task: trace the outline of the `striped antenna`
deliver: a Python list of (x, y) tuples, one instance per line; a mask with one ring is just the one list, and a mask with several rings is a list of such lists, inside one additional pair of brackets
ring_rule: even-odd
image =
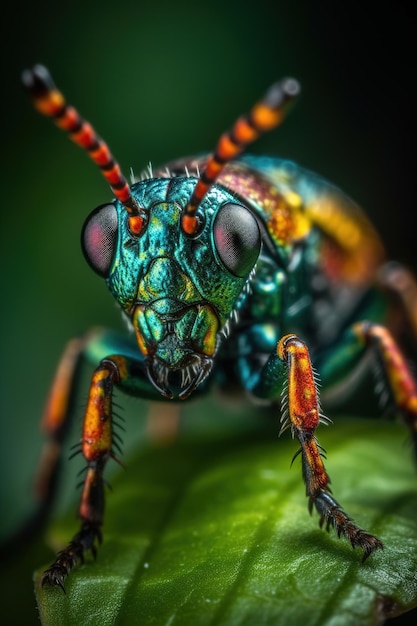
[(245, 148), (249, 144), (255, 141), (261, 134), (278, 126), (284, 119), (290, 106), (294, 102), (300, 91), (299, 83), (293, 78), (287, 78), (272, 85), (261, 100), (252, 108), (249, 114), (238, 118), (231, 130), (221, 135), (215, 150), (208, 160), (205, 168), (198, 181), (191, 198), (182, 215), (182, 227), (185, 233), (191, 236), (195, 235), (199, 227), (199, 222), (197, 212), (200, 204), (210, 188), (219, 176), (227, 163), (236, 158)]
[(22, 75), (22, 82), (32, 98), (35, 108), (42, 114), (53, 118), (57, 126), (68, 133), (71, 139), (87, 152), (92, 160), (98, 165), (116, 197), (122, 202), (130, 216), (131, 227), (140, 232), (145, 215), (143, 210), (136, 202), (132, 195), (126, 179), (121, 172), (119, 165), (114, 159), (107, 145), (96, 133), (92, 126), (80, 116), (78, 112), (72, 106), (68, 105), (63, 95), (56, 87), (47, 69), (41, 65), (36, 65), (31, 69), (25, 70)]

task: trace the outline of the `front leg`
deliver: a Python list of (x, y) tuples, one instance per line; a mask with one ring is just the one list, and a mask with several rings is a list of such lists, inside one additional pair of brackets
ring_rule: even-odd
[(42, 585), (49, 584), (60, 587), (64, 590), (65, 579), (78, 562), (82, 562), (87, 551), (91, 550), (95, 557), (96, 543), (101, 541), (101, 530), (104, 513), (104, 471), (107, 461), (111, 458), (121, 462), (115, 452), (117, 445), (113, 428), (112, 397), (114, 386), (128, 386), (141, 363), (122, 356), (111, 356), (102, 360), (92, 376), (87, 405), (84, 418), (81, 445), (81, 451), (88, 464), (78, 512), (81, 521), (81, 528), (64, 550), (59, 553), (55, 561), (43, 574)]
[(329, 486), (330, 480), (324, 465), (320, 448), (315, 433), (320, 422), (326, 423), (331, 421), (321, 413), (318, 391), (315, 376), (306, 344), (292, 333), (283, 337), (278, 343), (276, 354), (279, 360), (273, 354), (265, 367), (265, 376), (257, 389), (264, 395), (269, 397), (272, 389), (276, 395), (281, 363), (286, 366), (286, 378), (283, 391), (281, 425), (281, 433), (289, 427), (293, 436), (297, 437), (301, 447), (295, 456), (301, 455), (303, 477), (306, 487), (310, 513), (314, 506), (320, 516), (320, 526), (326, 525), (327, 530), (333, 526), (339, 538), (342, 535), (348, 539), (353, 548), (360, 547), (363, 551), (363, 561), (375, 550), (384, 548), (382, 542), (372, 534), (361, 529), (350, 517), (333, 497)]

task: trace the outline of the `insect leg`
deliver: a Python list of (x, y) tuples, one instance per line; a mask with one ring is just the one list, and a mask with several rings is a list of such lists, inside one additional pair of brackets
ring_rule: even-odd
[(82, 521), (81, 529), (63, 551), (59, 553), (55, 561), (43, 575), (42, 584), (48, 583), (61, 586), (64, 590), (63, 582), (70, 571), (79, 560), (83, 560), (85, 552), (91, 549), (95, 554), (95, 542), (97, 538), (101, 542), (101, 527), (104, 510), (104, 486), (103, 471), (108, 458), (114, 457), (111, 412), (111, 403), (113, 386), (119, 381), (120, 377), (118, 367), (114, 360), (104, 359), (94, 373), (91, 382), (88, 401), (84, 419), (82, 440), (81, 445), (83, 454), (88, 464), (79, 509), (79, 515)]
[(119, 383), (121, 378), (120, 365), (124, 365), (124, 357), (111, 357), (102, 360), (92, 376), (86, 410), (84, 418), (81, 445), (82, 453), (88, 464), (78, 512), (82, 522), (80, 530), (63, 551), (59, 553), (55, 561), (49, 569), (45, 571), (42, 580), (42, 585), (49, 583), (53, 585), (58, 585), (63, 589), (63, 582), (73, 567), (84, 558), (84, 554), (90, 549), (95, 556), (96, 551), (95, 544), (96, 540), (101, 541), (101, 526), (103, 521), (104, 507), (104, 479), (103, 474), (105, 466), (109, 458), (118, 459), (114, 451), (114, 447), (112, 423), (112, 395), (114, 385)]
[(347, 394), (352, 395), (352, 390), (364, 377), (373, 368), (376, 375), (376, 386), (375, 391), (379, 396), (386, 413), (387, 411), (399, 414), (409, 429), (414, 443), (415, 453), (417, 458), (417, 381), (407, 359), (401, 350), (391, 331), (381, 324), (369, 321), (359, 321), (348, 328), (341, 338), (339, 343), (323, 354), (316, 356), (319, 363), (321, 379), (326, 389), (323, 399), (328, 404), (338, 403)]
[[(116, 386), (127, 392), (146, 391), (146, 386), (151, 387), (146, 378), (146, 372), (143, 361), (130, 356), (114, 355), (103, 358), (94, 372), (91, 380), (88, 399), (84, 417), (81, 444), (81, 451), (87, 463), (87, 467), (78, 512), (81, 522), (80, 530), (57, 556), (54, 562), (43, 574), (42, 585), (48, 584), (61, 587), (64, 591), (64, 582), (69, 573), (78, 563), (83, 561), (85, 555), (90, 549), (95, 557), (97, 543), (101, 543), (102, 536), (101, 529), (103, 522), (105, 497), (104, 496), (104, 471), (107, 461), (111, 458), (121, 463), (115, 451), (118, 447), (117, 436), (114, 432), (112, 401), (113, 391)], [(148, 394), (156, 392), (151, 388)]]
[(60, 465), (62, 460), (62, 447), (69, 426), (77, 377), (84, 349), (90, 338), (89, 334), (83, 337), (73, 339), (67, 344), (60, 361), (45, 406), (41, 422), (41, 429), (45, 437), (45, 441), (35, 475), (33, 490), (36, 502), (36, 508), (26, 521), (14, 532), (0, 548), (2, 558), (12, 557), (39, 529), (45, 521), (54, 502), (57, 490)]
[(379, 271), (378, 278), (379, 283), (388, 291), (395, 294), (400, 303), (415, 340), (417, 341), (417, 280), (409, 269), (396, 262), (390, 261), (382, 266)]
[(375, 550), (383, 547), (382, 542), (373, 535), (359, 527), (350, 517), (333, 497), (329, 487), (330, 479), (326, 471), (322, 458), (321, 450), (315, 434), (316, 429), (320, 422), (325, 423), (329, 421), (321, 412), (316, 382), (307, 347), (296, 335), (286, 335), (279, 341), (277, 350), (278, 356), (287, 366), (287, 377), (284, 389), (282, 423), (281, 432), (289, 427), (293, 435), (299, 440), (301, 447), (296, 456), (301, 455), (303, 477), (306, 487), (310, 513), (314, 506), (320, 516), (320, 526), (326, 525), (327, 530), (332, 526), (339, 537), (343, 535), (349, 540), (353, 548), (358, 547), (363, 549), (363, 561)]
[(52, 496), (57, 475), (57, 468), (61, 458), (62, 445), (66, 432), (72, 407), (73, 392), (76, 385), (76, 379), (83, 351), (88, 340), (88, 336), (73, 339), (68, 342), (60, 361), (49, 393), (41, 421), (41, 429), (46, 439), (34, 481), (34, 489), (36, 496), (40, 502), (46, 502)]
[(363, 347), (374, 349), (374, 353), (378, 366), (377, 372), (382, 375), (383, 389), (388, 393), (396, 408), (402, 416), (412, 435), (417, 456), (417, 385), (408, 363), (388, 329), (378, 324), (365, 321), (354, 324), (353, 330)]

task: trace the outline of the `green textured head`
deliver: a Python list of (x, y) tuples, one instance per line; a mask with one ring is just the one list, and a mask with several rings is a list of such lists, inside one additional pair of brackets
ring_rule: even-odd
[(164, 396), (171, 397), (176, 394), (181, 398), (187, 397), (211, 370), (213, 359), (235, 311), (245, 297), (245, 287), (258, 258), (261, 247), (261, 236), (257, 220), (253, 213), (222, 187), (213, 184), (198, 209), (199, 229), (191, 236), (185, 233), (181, 223), (181, 216), (197, 182), (197, 178), (179, 176), (171, 178), (154, 178), (131, 185), (131, 194), (141, 210), (141, 226), (138, 232), (132, 232), (131, 220), (124, 205), (119, 201), (99, 207), (87, 219), (82, 233), (83, 250), (88, 261), (95, 271), (105, 278), (110, 290), (132, 322), (140, 349), (146, 360), (149, 379)]

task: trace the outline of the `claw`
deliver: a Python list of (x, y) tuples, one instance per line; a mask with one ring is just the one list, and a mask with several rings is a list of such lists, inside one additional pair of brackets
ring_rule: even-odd
[(327, 532), (332, 526), (339, 538), (343, 535), (350, 543), (353, 548), (359, 548), (364, 551), (362, 563), (377, 549), (383, 549), (383, 543), (374, 535), (362, 529), (350, 518), (339, 504), (334, 499), (329, 492), (321, 491), (315, 499), (310, 499), (309, 504), (312, 508), (314, 504), (320, 515), (319, 524), (321, 528), (325, 523)]
[(96, 539), (100, 544), (103, 538), (99, 527), (88, 523), (84, 523), (80, 531), (68, 545), (64, 550), (60, 552), (54, 562), (43, 574), (41, 582), (42, 587), (46, 585), (59, 586), (65, 594), (64, 582), (71, 571), (79, 562), (83, 563), (85, 553), (90, 549), (95, 559), (97, 551), (95, 545)]
[(42, 588), (47, 584), (53, 586), (59, 586), (66, 595), (66, 591), (64, 586), (64, 582), (69, 572), (63, 567), (59, 565), (53, 565), (44, 572), (42, 576), (41, 583)]

